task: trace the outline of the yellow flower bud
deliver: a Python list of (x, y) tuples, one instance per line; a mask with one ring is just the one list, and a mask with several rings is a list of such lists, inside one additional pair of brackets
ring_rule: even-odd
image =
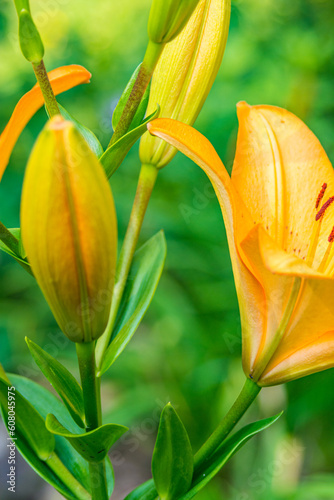
[[(228, 32), (230, 16), (231, 0), (200, 0), (194, 12), (183, 30), (176, 38), (165, 46), (161, 55), (153, 76), (147, 113), (148, 115), (156, 109), (157, 104), (161, 106), (160, 117), (167, 118), (172, 118), (190, 125), (194, 123), (205, 101), (217, 74), (224, 54)], [(163, 141), (146, 133), (142, 138), (140, 146), (140, 158), (142, 163), (152, 164), (160, 168), (169, 163), (176, 153), (175, 149)]]
[(155, 43), (166, 43), (172, 40), (182, 29), (188, 20), (199, 0), (153, 0), (150, 12), (148, 24), (148, 34), (151, 41)]
[(57, 116), (48, 123), (39, 137), (29, 160), (24, 180), (21, 207), (21, 227), (23, 244), (34, 275), (60, 327), (70, 340), (77, 342), (89, 342), (101, 336), (107, 324), (113, 288), (116, 262), (117, 224), (112, 194), (106, 177), (101, 165), (73, 124)]

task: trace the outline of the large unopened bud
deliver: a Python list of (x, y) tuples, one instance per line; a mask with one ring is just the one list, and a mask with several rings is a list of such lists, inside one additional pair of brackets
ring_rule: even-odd
[(199, 0), (153, 0), (151, 7), (148, 24), (148, 34), (151, 41), (155, 43), (166, 43), (173, 39), (182, 29), (191, 15)]
[[(153, 75), (147, 114), (153, 113), (158, 103), (160, 107), (160, 117), (167, 118), (172, 118), (190, 125), (194, 123), (208, 95), (221, 64), (227, 40), (230, 18), (231, 0), (200, 0), (191, 17), (181, 33), (172, 41), (165, 46)], [(140, 158), (142, 163), (152, 164), (160, 168), (168, 164), (175, 154), (176, 150), (161, 140), (146, 133), (141, 140), (140, 149)]]
[(21, 208), (21, 227), (23, 244), (34, 275), (62, 331), (74, 342), (89, 342), (101, 336), (106, 326), (110, 308), (116, 264), (117, 226), (112, 194), (106, 177), (101, 165), (73, 124), (57, 116), (48, 123), (40, 135), (29, 160), (24, 180)]

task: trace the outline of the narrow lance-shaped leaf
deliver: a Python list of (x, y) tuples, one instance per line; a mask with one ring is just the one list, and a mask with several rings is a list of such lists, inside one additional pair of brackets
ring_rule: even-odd
[(166, 256), (166, 242), (162, 230), (144, 244), (135, 254), (127, 282), (122, 299), (119, 315), (113, 334), (113, 339), (105, 354), (99, 374), (100, 375), (107, 371), (112, 364), (125, 348), (132, 338), (152, 300), (159, 281), (161, 276)]
[[(191, 486), (186, 494), (178, 498), (178, 500), (188, 500), (194, 497), (221, 469), (236, 452), (252, 437), (274, 424), (282, 414), (281, 413), (275, 416), (253, 423), (246, 426), (224, 442), (216, 451), (214, 454), (202, 468), (195, 470)], [(127, 496), (125, 500), (156, 500), (158, 496), (153, 480), (149, 480), (136, 488)]]
[(85, 416), (82, 390), (79, 384), (71, 373), (58, 361), (33, 342), (26, 337), (26, 342), (32, 356), (42, 372), (62, 399), (69, 412), (74, 420), (80, 427), (84, 428), (85, 426), (84, 420)]
[(155, 487), (153, 479), (151, 479), (135, 488), (124, 500), (154, 500), (157, 498), (158, 494)]
[(107, 424), (89, 432), (81, 434), (75, 434), (67, 430), (58, 420), (54, 415), (49, 414), (46, 419), (46, 428), (52, 433), (66, 438), (76, 451), (87, 461), (95, 463), (103, 461), (112, 445), (128, 430), (128, 428), (117, 424)]
[(187, 432), (182, 422), (171, 404), (167, 404), (163, 410), (161, 416), (157, 438), (153, 454), (152, 463), (152, 472), (155, 485), (161, 500), (174, 500), (187, 492), (191, 484), (193, 473), (193, 455), (191, 446)]
[(32, 274), (32, 270), (31, 270), (29, 262), (26, 259), (26, 254), (23, 247), (20, 228), (11, 228), (13, 229), (8, 229), (12, 234), (19, 242), (18, 251), (19, 249), (18, 253), (15, 253), (12, 249), (8, 248), (6, 244), (2, 241), (0, 239), (0, 251), (2, 251), (6, 253), (16, 260), (29, 274)]
[(150, 115), (137, 127), (131, 130), (106, 150), (100, 158), (100, 160), (105, 170), (107, 177), (110, 178), (122, 163), (126, 156), (129, 151), (136, 142), (147, 130), (147, 124), (151, 121), (158, 117), (159, 113), (159, 106), (156, 111)]
[(249, 424), (237, 432), (225, 441), (216, 451), (204, 466), (195, 474), (191, 487), (187, 493), (180, 497), (180, 500), (189, 500), (195, 496), (221, 469), (232, 456), (251, 438), (260, 432), (266, 429), (276, 422), (282, 414), (281, 413), (273, 417)]

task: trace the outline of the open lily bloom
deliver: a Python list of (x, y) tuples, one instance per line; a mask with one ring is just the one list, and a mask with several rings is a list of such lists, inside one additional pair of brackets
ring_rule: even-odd
[(243, 365), (246, 375), (262, 386), (278, 384), (334, 366), (334, 229), (334, 172), (327, 156), (318, 140), (302, 121), (286, 110), (270, 106), (251, 106), (241, 102), (238, 106), (239, 129), (236, 154), (231, 178), (210, 142), (190, 126), (168, 119), (158, 119), (149, 124), (150, 132), (176, 147), (199, 165), (209, 176), (220, 202), (225, 223), (239, 302), (242, 325), (243, 349)]
[[(12, 151), (21, 133), (34, 114), (43, 106), (44, 102), (43, 96), (40, 88), (37, 83), (33, 88), (22, 97), (16, 106), (12, 115), (7, 125), (0, 136), (0, 181), (6, 168)], [(48, 74), (55, 96), (80, 84), (89, 82), (91, 75), (85, 68), (79, 65), (70, 65), (57, 68), (48, 73)]]

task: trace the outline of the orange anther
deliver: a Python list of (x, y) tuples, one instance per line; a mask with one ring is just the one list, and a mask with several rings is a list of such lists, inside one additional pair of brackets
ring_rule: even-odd
[(317, 221), (323, 217), (328, 207), (332, 204), (334, 200), (334, 196), (332, 196), (323, 204), (321, 208), (316, 215), (315, 220)]
[(327, 183), (324, 183), (319, 193), (316, 202), (315, 207), (317, 210), (323, 197), (327, 188)]

